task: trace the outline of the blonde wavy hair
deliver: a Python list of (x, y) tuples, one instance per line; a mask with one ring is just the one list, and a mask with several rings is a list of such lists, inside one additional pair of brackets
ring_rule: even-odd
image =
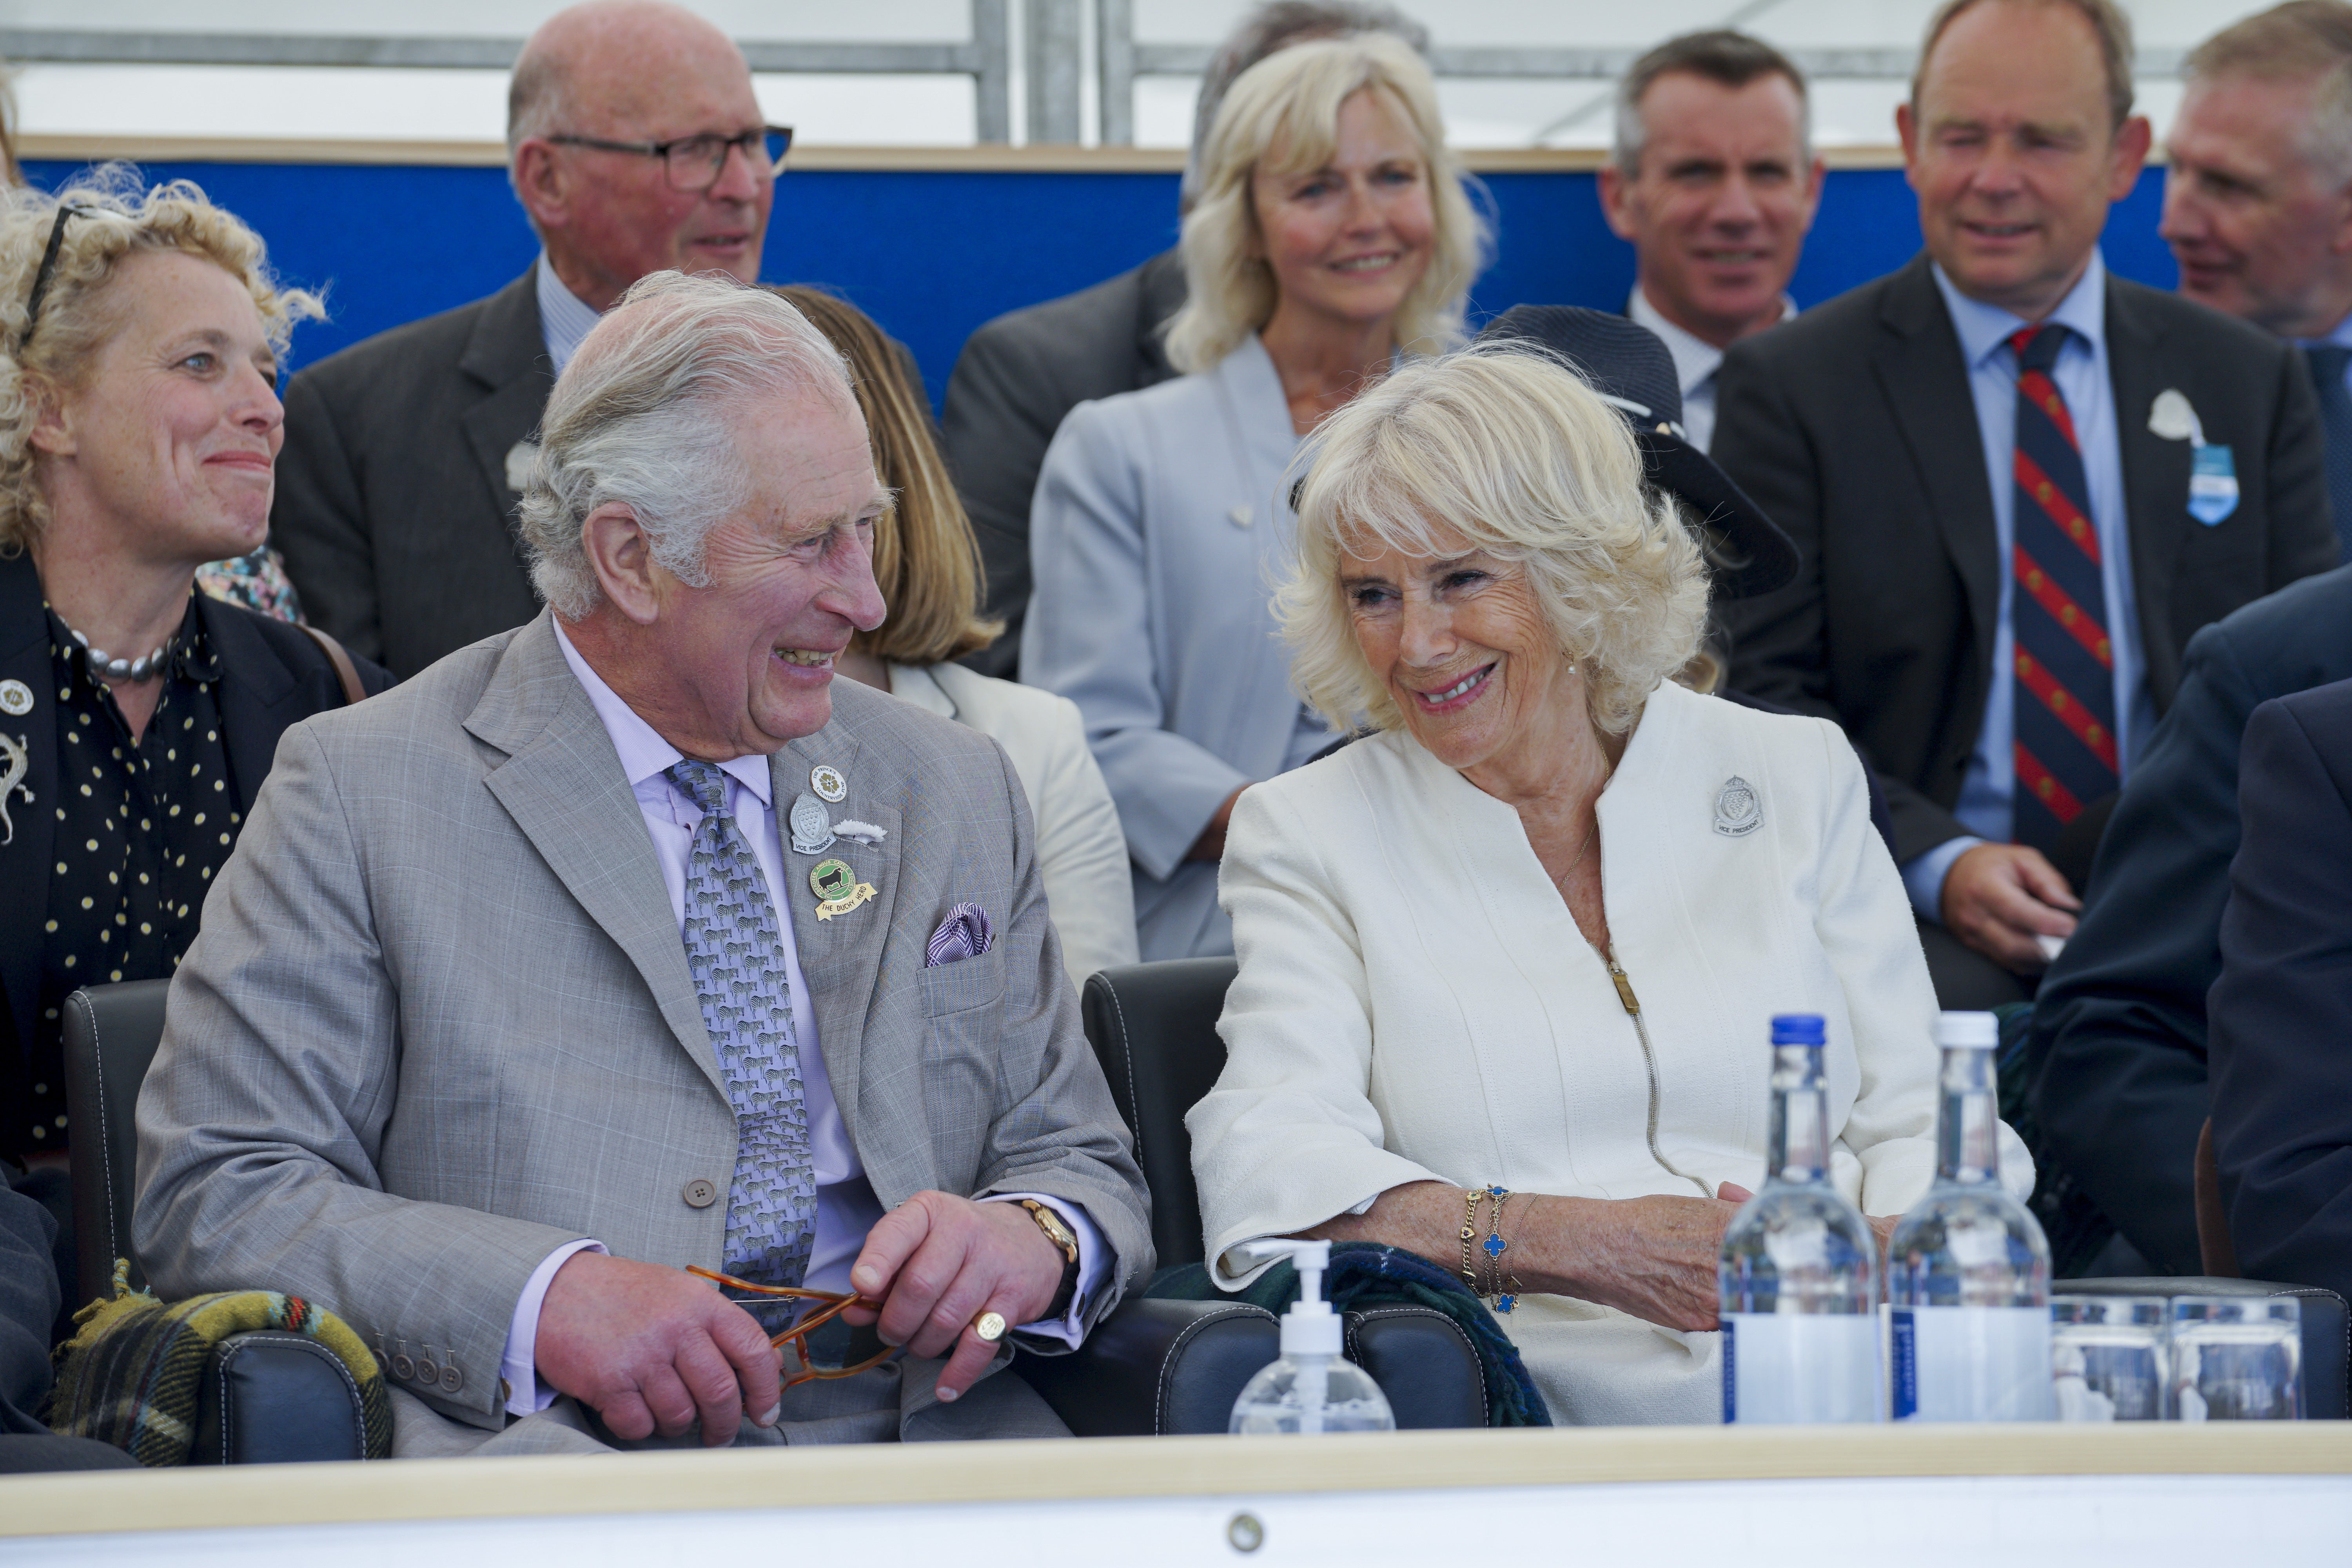
[(1207, 135), (1196, 202), (1182, 221), (1181, 249), (1189, 289), (1187, 302), (1167, 328), (1170, 362), (1187, 373), (1211, 369), (1271, 319), (1278, 295), (1253, 197), (1253, 178), (1261, 169), (1282, 176), (1314, 171), (1335, 155), (1340, 110), (1358, 92), (1371, 92), (1417, 140), (1430, 189), (1434, 224), (1433, 257), (1397, 313), (1397, 343), (1408, 353), (1438, 353), (1460, 342), (1468, 289), (1487, 260), (1491, 227), (1470, 201), (1467, 174), (1447, 147), (1433, 76), (1411, 46), (1391, 35), (1370, 34), (1291, 45), (1256, 64), (1236, 79)]
[(1339, 579), (1346, 565), (1391, 549), (1425, 559), (1460, 549), (1448, 533), (1524, 570), (1565, 656), (1581, 670), (1592, 722), (1605, 734), (1631, 731), (1651, 692), (1687, 664), (1699, 648), (1707, 608), (1707, 566), (1674, 502), (1645, 487), (1641, 458), (1624, 420), (1563, 363), (1528, 344), (1483, 343), (1402, 367), (1329, 417), (1302, 449), (1297, 559), (1276, 595), (1276, 611), (1293, 652), (1293, 678), (1307, 700), (1336, 726), (1369, 721), (1384, 731), (1403, 721), (1386, 684), (1363, 658)]
[(853, 636), (852, 647), (884, 660), (919, 667), (944, 662), (986, 647), (1003, 632), (1003, 622), (982, 620), (979, 612), (982, 574), (977, 536), (950, 479), (932, 430), (930, 405), (910, 376), (900, 348), (869, 317), (838, 294), (793, 284), (776, 288), (842, 354), (851, 370), (855, 396), (866, 424), (877, 478), (895, 495), (892, 509), (875, 521), (873, 570), (889, 617), (879, 629)]
[[(284, 355), (296, 321), (324, 319), (323, 302), (310, 291), (280, 288), (267, 266), (265, 244), (253, 230), (184, 179), (145, 189), (135, 168), (116, 163), (90, 172), (55, 195), (25, 186), (0, 192), (0, 556), (21, 553), (46, 525), (49, 511), (37, 478), (31, 437), (45, 412), (65, 395), (83, 389), (100, 350), (123, 321), (124, 312), (107, 289), (121, 260), (132, 254), (177, 253), (213, 262), (243, 284), (253, 300), (271, 346)], [(82, 209), (66, 222), (31, 340), (25, 333), (30, 293), (62, 205)]]

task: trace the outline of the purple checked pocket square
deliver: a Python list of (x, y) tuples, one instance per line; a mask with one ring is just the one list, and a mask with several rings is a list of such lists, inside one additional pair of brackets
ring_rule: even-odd
[(935, 967), (960, 962), (986, 952), (992, 942), (992, 928), (985, 910), (977, 903), (964, 902), (954, 907), (930, 937), (928, 943), (926, 967)]

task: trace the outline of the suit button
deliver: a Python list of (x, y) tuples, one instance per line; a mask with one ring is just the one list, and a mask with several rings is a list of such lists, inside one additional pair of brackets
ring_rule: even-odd
[(689, 1205), (698, 1209), (709, 1207), (716, 1200), (718, 1190), (709, 1179), (696, 1178), (687, 1182), (682, 1191), (683, 1200)]
[(404, 1381), (412, 1379), (415, 1373), (415, 1364), (411, 1357), (403, 1352), (392, 1357), (391, 1371), (395, 1378)]
[(458, 1369), (452, 1364), (444, 1364), (439, 1378), (439, 1385), (445, 1393), (454, 1394), (463, 1388), (463, 1377)]
[(430, 1359), (420, 1359), (414, 1364), (416, 1379), (429, 1388), (436, 1384), (439, 1376), (439, 1366)]

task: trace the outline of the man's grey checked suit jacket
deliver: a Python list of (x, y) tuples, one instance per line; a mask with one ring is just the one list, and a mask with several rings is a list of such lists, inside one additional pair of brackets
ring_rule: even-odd
[[(719, 1266), (737, 1133), (652, 845), (611, 742), (542, 615), (523, 628), (477, 643), (382, 697), (289, 730), (238, 849), (209, 897), (204, 931), (174, 978), (164, 1038), (142, 1095), (135, 1247), (164, 1297), (255, 1286), (298, 1293), (338, 1313), (394, 1362), (394, 1387), (474, 1427), (502, 1426), (499, 1361), (517, 1300), (538, 1262), (562, 1242), (593, 1236), (623, 1258)], [(1023, 789), (1000, 748), (976, 732), (847, 681), (835, 682), (833, 721), (772, 758), (776, 802), (787, 805), (825, 763), (849, 783), (835, 813), (885, 827), (882, 843), (833, 847), (879, 895), (858, 910), (819, 922), (806, 879), (816, 859), (789, 853), (779, 902), (793, 928), (834, 1091), (874, 1192), (887, 1208), (920, 1191), (1041, 1191), (1083, 1205), (1118, 1256), (1095, 1316), (1151, 1270), (1147, 1194), (1124, 1127), (1086, 1041), (1038, 879)], [(925, 942), (954, 904), (983, 905), (997, 934), (986, 954), (927, 970)], [(721, 1200), (695, 1207), (687, 1189), (707, 1179)]]

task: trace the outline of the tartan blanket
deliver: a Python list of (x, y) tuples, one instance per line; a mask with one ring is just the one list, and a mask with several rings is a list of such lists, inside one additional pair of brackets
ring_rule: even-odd
[(261, 1290), (214, 1293), (171, 1303), (127, 1288), (125, 1263), (117, 1261), (114, 1297), (93, 1301), (76, 1314), (77, 1333), (56, 1352), (58, 1372), (45, 1419), (61, 1434), (94, 1438), (121, 1448), (145, 1466), (166, 1467), (187, 1463), (195, 1436), (201, 1381), (215, 1347), (235, 1334), (261, 1330), (285, 1331), (318, 1340), (343, 1363), (360, 1389), (367, 1458), (383, 1458), (391, 1453), (392, 1422), (383, 1377), (373, 1353), (347, 1324), (299, 1297)]
[[(1376, 1243), (1343, 1242), (1332, 1245), (1329, 1268), (1324, 1278), (1324, 1297), (1339, 1311), (1398, 1304), (1425, 1307), (1444, 1314), (1465, 1330), (1476, 1353), (1486, 1387), (1492, 1426), (1548, 1426), (1553, 1424), (1543, 1397), (1526, 1371), (1518, 1351), (1478, 1298), (1471, 1294), (1454, 1274), (1412, 1253)], [(1174, 1265), (1158, 1271), (1144, 1294), (1147, 1298), (1204, 1300), (1238, 1300), (1280, 1315), (1297, 1296), (1297, 1273), (1290, 1262), (1282, 1260), (1238, 1293), (1218, 1289), (1202, 1263)]]

